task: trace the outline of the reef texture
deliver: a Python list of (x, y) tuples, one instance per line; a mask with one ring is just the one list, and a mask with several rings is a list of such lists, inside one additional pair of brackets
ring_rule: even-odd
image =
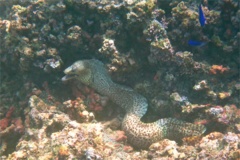
[[(163, 159), (186, 159), (190, 158), (194, 159), (198, 158), (219, 159), (235, 159), (239, 158), (239, 147), (238, 149), (240, 134), (230, 132), (223, 134), (219, 132), (213, 132), (203, 137), (199, 137), (183, 138), (183, 145), (179, 145), (175, 142), (167, 139), (161, 140), (151, 145), (148, 150), (143, 150), (137, 151), (126, 143), (128, 139), (123, 131), (111, 129), (118, 121), (114, 120), (102, 123), (91, 121), (91, 123), (81, 122), (69, 118), (69, 115), (58, 110), (59, 106), (54, 106), (46, 99), (44, 100), (40, 98), (42, 95), (41, 93), (40, 97), (34, 95), (30, 97), (28, 106), (25, 110), (26, 115), (25, 126), (25, 133), (20, 139), (16, 147), (16, 151), (10, 154), (7, 158), (3, 156), (1, 157), (9, 160), (20, 159), (72, 159), (91, 159), (100, 160), (104, 159), (108, 160), (115, 159), (124, 159), (128, 160), (135, 159), (144, 159), (142, 160), (162, 158)], [(70, 102), (76, 106), (73, 108), (81, 108), (82, 104), (79, 100), (77, 101), (81, 103)], [(69, 102), (64, 102), (63, 108), (69, 108)], [(85, 120), (89, 119), (79, 114), (77, 117)]]
[(93, 60), (88, 60), (78, 61), (64, 70), (65, 76), (61, 79), (64, 81), (74, 78), (79, 82), (89, 86), (95, 89), (99, 93), (108, 97), (114, 102), (118, 105), (122, 107), (126, 111), (126, 115), (123, 120), (122, 127), (128, 138), (128, 142), (137, 148), (148, 148), (152, 143), (156, 142), (165, 138), (176, 139), (181, 139), (184, 137), (196, 136), (200, 135), (204, 133), (206, 129), (203, 125), (196, 125), (180, 121), (175, 119), (169, 118), (161, 119), (153, 123), (145, 123), (141, 122), (141, 119), (146, 113), (148, 105), (146, 98), (145, 98), (130, 88), (117, 84), (113, 82), (108, 74), (106, 69), (104, 68), (104, 64), (97, 60), (91, 59)]
[[(239, 49), (240, 29), (239, 31), (240, 13), (238, 0), (203, 1), (171, 0), (167, 1), (159, 0), (115, 0), (111, 1), (77, 0), (0, 0), (0, 153), (1, 159), (24, 159), (20, 153), (27, 153), (25, 157), (31, 156), (39, 160), (43, 153), (50, 153), (54, 159), (69, 159), (73, 157), (85, 159), (105, 159), (110, 155), (111, 159), (132, 159), (218, 159), (222, 156), (226, 159), (239, 159), (240, 107)], [(200, 124), (205, 126), (207, 130), (202, 137), (186, 137), (181, 140), (171, 141), (164, 138), (142, 151), (138, 151), (130, 145), (130, 141), (127, 130), (122, 131), (121, 124), (124, 120), (125, 111), (111, 101), (111, 96), (105, 96), (91, 88), (74, 80), (62, 83), (63, 70), (76, 61), (86, 59), (99, 59), (107, 69), (110, 76), (114, 82), (128, 86), (143, 99), (147, 99), (149, 105), (147, 113), (138, 122), (149, 124), (153, 123), (160, 119), (177, 119), (193, 124)], [(76, 136), (65, 138), (63, 143), (58, 136), (53, 143), (50, 137), (55, 133), (68, 135), (66, 127), (74, 121), (79, 127), (73, 128), (80, 131), (85, 138), (81, 138), (84, 150), (66, 145), (71, 137), (77, 143)], [(98, 134), (113, 137), (114, 144), (110, 145), (105, 140), (97, 146), (93, 140), (95, 136), (80, 126), (99, 128), (103, 128)], [(199, 22), (199, 8), (200, 2), (207, 23), (202, 27)], [(46, 110), (36, 109), (32, 103), (33, 96), (40, 101)], [(189, 46), (189, 40), (198, 41), (204, 44), (200, 46)], [(47, 147), (36, 152), (34, 146), (41, 148), (44, 143)], [(24, 149), (28, 142), (34, 145)], [(55, 145), (51, 150), (50, 142)], [(61, 147), (57, 144), (65, 144)], [(123, 146), (118, 149), (118, 145)]]

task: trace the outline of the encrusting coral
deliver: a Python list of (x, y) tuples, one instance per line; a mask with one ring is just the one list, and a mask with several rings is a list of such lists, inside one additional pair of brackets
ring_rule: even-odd
[(10, 108), (6, 114), (6, 116), (2, 119), (0, 121), (0, 156), (1, 156), (6, 152), (10, 150), (12, 150), (11, 146), (13, 142), (10, 141), (10, 139), (17, 141), (19, 138), (24, 132), (24, 127), (22, 123), (22, 121), (20, 117), (16, 118), (13, 118), (12, 116), (15, 109), (14, 107), (10, 107)]

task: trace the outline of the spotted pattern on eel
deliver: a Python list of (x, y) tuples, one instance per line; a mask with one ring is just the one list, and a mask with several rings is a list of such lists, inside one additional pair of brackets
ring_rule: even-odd
[(92, 59), (90, 60), (81, 60), (74, 63), (63, 71), (66, 75), (62, 78), (62, 81), (66, 81), (73, 78), (80, 82), (93, 88), (99, 93), (103, 95), (107, 96), (115, 103), (125, 109), (126, 113), (122, 123), (122, 128), (128, 138), (128, 142), (134, 146), (141, 149), (146, 149), (153, 143), (165, 138), (172, 139), (180, 139), (184, 137), (200, 135), (204, 133), (206, 129), (203, 125), (197, 125), (189, 123), (172, 118), (163, 118), (151, 123), (145, 123), (140, 120), (147, 111), (148, 104), (146, 98), (136, 92), (132, 89), (118, 84), (113, 82), (110, 77), (105, 68), (104, 64), (98, 60)]

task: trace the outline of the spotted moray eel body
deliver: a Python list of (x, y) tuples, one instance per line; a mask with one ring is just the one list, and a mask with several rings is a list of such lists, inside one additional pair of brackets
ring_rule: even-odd
[(205, 127), (202, 125), (197, 125), (190, 123), (185, 122), (171, 118), (160, 119), (152, 123), (145, 123), (141, 121), (142, 116), (146, 113), (148, 105), (146, 98), (136, 92), (130, 88), (117, 84), (112, 81), (105, 68), (103, 63), (94, 59), (89, 60), (81, 60), (76, 62), (66, 69), (65, 69), (64, 73), (67, 74), (61, 79), (64, 81), (74, 78), (78, 81), (93, 88), (98, 92), (103, 95), (107, 96), (115, 103), (125, 109), (126, 114), (122, 123), (122, 128), (127, 136), (129, 143), (138, 148), (146, 149), (153, 143), (165, 138), (172, 139), (180, 139), (187, 136), (191, 136), (200, 135), (205, 132)]

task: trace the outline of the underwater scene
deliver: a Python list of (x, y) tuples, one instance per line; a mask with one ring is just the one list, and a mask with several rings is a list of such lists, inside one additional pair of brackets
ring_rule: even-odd
[(0, 0), (0, 160), (176, 160), (240, 160), (240, 0)]

